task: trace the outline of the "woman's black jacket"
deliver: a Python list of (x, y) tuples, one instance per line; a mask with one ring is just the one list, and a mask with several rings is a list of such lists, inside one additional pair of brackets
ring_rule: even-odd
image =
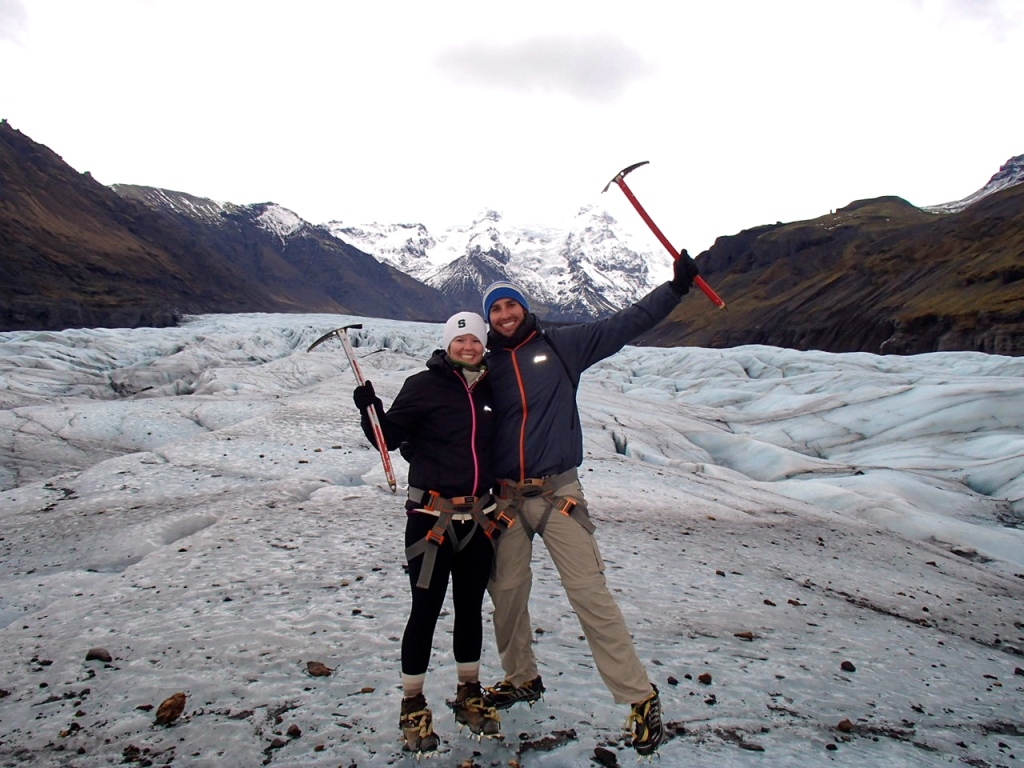
[[(376, 404), (388, 450), (394, 450), (404, 443), (411, 443), (411, 453), (403, 447), (403, 454), (409, 461), (408, 485), (425, 490), (434, 490), (444, 497), (483, 495), (489, 491), (493, 483), (491, 452), (494, 412), (486, 370), (471, 386), (458, 368), (449, 361), (443, 350), (436, 350), (427, 363), (427, 370), (409, 376), (386, 414), (379, 399)], [(370, 442), (376, 445), (368, 415), (364, 409), (361, 421), (363, 430)]]

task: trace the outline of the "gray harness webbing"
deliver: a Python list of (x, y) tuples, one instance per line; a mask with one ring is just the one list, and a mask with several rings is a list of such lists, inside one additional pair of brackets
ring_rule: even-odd
[(520, 482), (505, 480), (498, 480), (498, 499), (510, 502), (504, 511), (512, 520), (520, 517), (519, 512), (526, 499), (542, 496), (548, 504), (537, 526), (532, 530), (524, 518), (519, 520), (531, 533), (543, 536), (543, 531), (553, 510), (557, 510), (575, 520), (592, 535), (596, 529), (589, 517), (586, 501), (580, 497), (567, 495), (556, 496), (556, 491), (567, 484), (578, 480), (577, 468), (573, 468), (562, 473), (541, 478), (528, 478)]
[[(406, 559), (410, 562), (422, 554), (423, 559), (416, 587), (425, 589), (429, 588), (438, 548), (443, 544), (446, 532), (451, 538), (452, 545), (456, 553), (465, 548), (478, 528), (482, 528), (485, 534), (493, 543), (503, 529), (485, 514), (495, 508), (492, 495), (443, 498), (435, 491), (425, 491), (409, 486), (408, 493), (410, 500), (422, 505), (421, 511), (437, 515), (438, 520), (424, 538), (406, 548)], [(459, 539), (452, 523), (456, 520), (473, 520), (473, 525), (468, 534)]]

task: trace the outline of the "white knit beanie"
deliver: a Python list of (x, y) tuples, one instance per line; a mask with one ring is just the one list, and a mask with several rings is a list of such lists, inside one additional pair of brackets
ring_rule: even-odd
[(453, 339), (460, 336), (470, 334), (479, 339), (482, 344), (486, 346), (486, 324), (481, 316), (472, 312), (459, 312), (447, 320), (444, 327), (442, 344), (442, 348), (447, 351)]

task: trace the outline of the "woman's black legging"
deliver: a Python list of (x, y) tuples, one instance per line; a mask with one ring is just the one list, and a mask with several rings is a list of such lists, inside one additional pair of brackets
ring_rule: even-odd
[[(402, 641), (402, 672), (411, 676), (427, 673), (435, 628), (446, 596), (450, 576), (454, 609), (453, 650), (456, 663), (480, 661), (482, 648), (482, 603), (493, 562), (493, 547), (490, 539), (471, 521), (453, 523), (456, 535), (460, 542), (473, 531), (470, 539), (460, 551), (456, 553), (449, 532), (438, 549), (428, 589), (416, 588), (423, 559), (420, 555), (409, 563), (408, 572), (412, 596), (412, 605)], [(407, 520), (405, 538), (407, 547), (423, 539), (437, 521), (437, 517), (424, 513), (410, 513)]]

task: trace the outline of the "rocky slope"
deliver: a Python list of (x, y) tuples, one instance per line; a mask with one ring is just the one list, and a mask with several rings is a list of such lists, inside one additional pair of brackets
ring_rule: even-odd
[(807, 221), (756, 228), (719, 239), (699, 260), (704, 276), (727, 302), (727, 311), (715, 310), (699, 292), (685, 300), (671, 318), (644, 339), (650, 344), (725, 347), (752, 344), (833, 351), (911, 354), (935, 351), (969, 350), (1008, 355), (1024, 355), (1024, 184), (1002, 188), (957, 213), (929, 213), (895, 197), (855, 202), (831, 214)]
[[(113, 190), (126, 199), (134, 199), (173, 218), (181, 227), (203, 240), (225, 259), (244, 268), (262, 286), (268, 301), (284, 303), (291, 295), (301, 293), (328, 298), (341, 311), (351, 314), (426, 321), (442, 321), (449, 315), (447, 300), (439, 292), (400, 271), (380, 262), (353, 246), (338, 240), (325, 228), (310, 224), (286, 209), (271, 202), (244, 206), (198, 198), (182, 193), (142, 186), (114, 185)], [(301, 302), (284, 309), (266, 311), (311, 311)]]
[(221, 312), (335, 312), (418, 320), (442, 320), (448, 307), (441, 293), (333, 238), (326, 230), (304, 225), (282, 237), (277, 206), (220, 204), (183, 194), (142, 187), (107, 187), (68, 166), (58, 155), (3, 122), (0, 130), (0, 330), (170, 325), (183, 314)]

